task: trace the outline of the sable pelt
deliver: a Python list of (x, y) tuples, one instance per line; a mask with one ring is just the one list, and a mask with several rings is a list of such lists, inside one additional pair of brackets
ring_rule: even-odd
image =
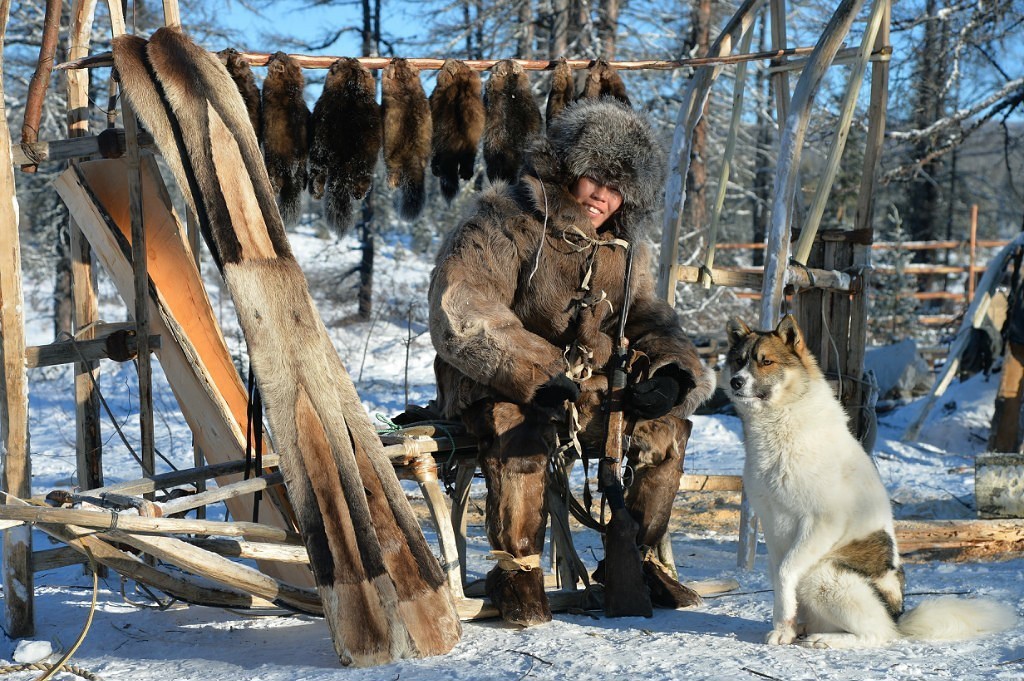
[(278, 197), (278, 204), (285, 224), (294, 224), (299, 217), (301, 193), (306, 186), (308, 177), (307, 164), (309, 144), (308, 132), (310, 113), (303, 97), (304, 79), (300, 66), (287, 54), (279, 51), (272, 55), (267, 65), (267, 75), (263, 83), (262, 102), (262, 126), (260, 138), (266, 165), (272, 186)]
[(235, 48), (227, 48), (216, 53), (225, 67), (241, 94), (254, 130), (258, 133), (261, 129), (262, 123), (262, 109), (261, 94), (254, 75), (247, 60)]
[(396, 58), (385, 68), (382, 78), (382, 107), (384, 156), (389, 186), (401, 192), (400, 215), (407, 220), (418, 216), (422, 210), (425, 199), (425, 170), (430, 158), (433, 127), (429, 103), (421, 83), (418, 70), (402, 58)]
[(546, 125), (550, 126), (553, 120), (560, 114), (562, 110), (575, 100), (575, 81), (573, 73), (566, 60), (562, 58), (558, 62), (552, 73), (550, 88), (546, 106), (545, 119)]
[(578, 99), (599, 99), (605, 97), (611, 97), (622, 102), (628, 106), (632, 106), (624, 84), (616, 69), (603, 59), (598, 59), (590, 68), (582, 90)]
[(431, 171), (439, 180), (442, 195), (449, 203), (455, 196), (459, 187), (459, 178), (466, 180), (472, 179), (477, 148), (485, 123), (485, 111), (481, 95), (482, 85), (478, 74), (461, 61), (448, 58), (439, 71), (435, 88), (430, 97), (430, 109), (433, 122)]
[(527, 142), (542, 129), (541, 114), (533, 98), (528, 77), (522, 65), (508, 58), (494, 65), (484, 91), (485, 123), (483, 135), (483, 153), (488, 179), (493, 182), (500, 179), (510, 182), (516, 181), (522, 169)]
[(333, 63), (327, 75), (322, 94), (315, 105), (312, 116), (312, 142), (310, 152), (310, 192), (314, 198), (325, 198), (325, 214), (332, 227), (341, 235), (347, 230), (352, 216), (352, 205), (365, 197), (372, 185), (374, 169), (382, 144), (380, 108), (375, 99), (375, 84), (372, 74), (354, 58), (341, 58)]

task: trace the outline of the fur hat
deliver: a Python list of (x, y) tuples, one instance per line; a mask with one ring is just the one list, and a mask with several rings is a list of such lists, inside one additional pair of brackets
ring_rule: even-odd
[(623, 197), (622, 213), (628, 224), (647, 217), (661, 204), (664, 187), (664, 161), (656, 135), (645, 117), (617, 100), (603, 98), (581, 100), (564, 109), (551, 124), (547, 134), (549, 149), (553, 156), (560, 182), (569, 187), (580, 177), (588, 177), (599, 183), (615, 187)]

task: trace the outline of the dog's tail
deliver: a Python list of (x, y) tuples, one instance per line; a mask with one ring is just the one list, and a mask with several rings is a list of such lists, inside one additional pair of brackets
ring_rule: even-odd
[(1006, 630), (1018, 624), (1018, 617), (1014, 609), (1008, 605), (989, 599), (963, 599), (951, 595), (927, 600), (902, 615), (897, 622), (898, 629), (904, 638), (923, 640), (961, 640)]

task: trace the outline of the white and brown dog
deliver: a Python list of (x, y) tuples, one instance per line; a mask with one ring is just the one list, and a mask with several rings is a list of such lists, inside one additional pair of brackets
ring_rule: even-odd
[(765, 641), (770, 644), (798, 643), (809, 646), (835, 648), (877, 646), (896, 639), (959, 639), (1010, 628), (1018, 621), (1013, 609), (990, 600), (947, 597), (931, 599), (904, 613), (904, 573), (896, 546), (892, 514), (886, 490), (870, 458), (847, 428), (847, 417), (803, 339), (793, 316), (786, 316), (774, 331), (753, 331), (738, 318), (728, 323), (730, 345), (724, 377), (727, 391), (743, 422), (746, 456), (742, 483), (755, 513), (760, 519), (769, 556), (774, 599), (773, 626)]

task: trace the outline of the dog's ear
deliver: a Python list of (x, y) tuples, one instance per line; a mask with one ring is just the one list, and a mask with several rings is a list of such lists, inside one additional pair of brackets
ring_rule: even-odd
[(750, 328), (738, 317), (734, 317), (728, 321), (726, 329), (730, 344), (734, 345), (751, 333)]
[(793, 315), (787, 314), (779, 323), (774, 333), (781, 338), (787, 345), (797, 352), (802, 351), (803, 341), (802, 334)]

